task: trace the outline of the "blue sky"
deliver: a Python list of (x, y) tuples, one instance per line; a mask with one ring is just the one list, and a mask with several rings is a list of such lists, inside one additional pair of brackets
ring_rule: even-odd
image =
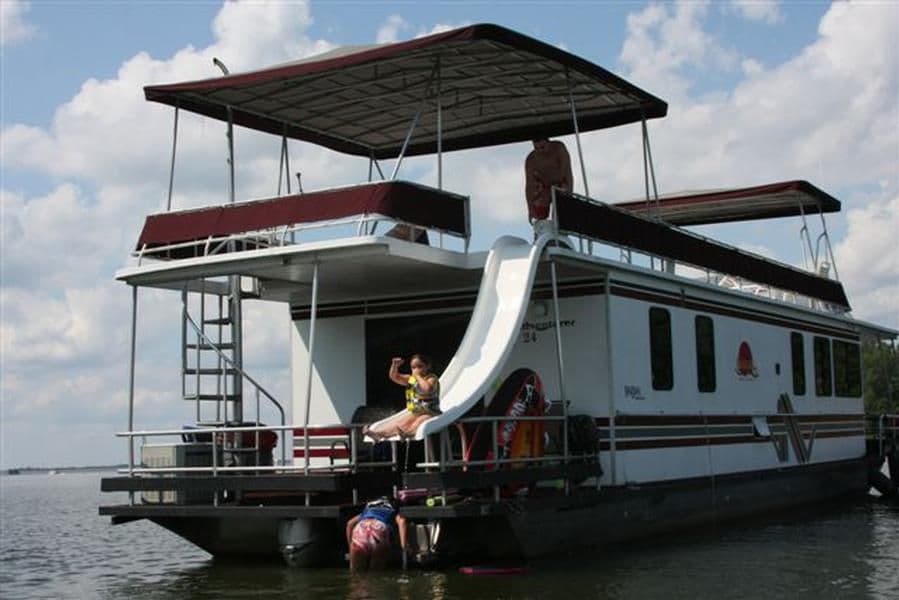
[[(171, 110), (142, 100), (142, 85), (215, 76), (210, 56), (219, 56), (234, 70), (257, 68), (342, 45), (392, 41), (475, 22), (495, 22), (560, 46), (604, 66), (670, 102), (669, 117), (649, 124), (661, 191), (744, 185), (804, 177), (841, 198), (845, 212), (829, 220), (839, 267), (857, 317), (899, 328), (899, 256), (893, 242), (899, 219), (899, 4), (891, 2), (568, 2), (293, 2), (289, 3), (151, 2), (27, 2), (3, 0), (0, 97), (0, 184), (2, 239), (0, 306), (0, 462), (2, 466), (118, 463), (126, 457), (124, 444), (110, 435), (125, 428), (129, 292), (113, 281), (114, 271), (126, 264), (144, 214), (163, 208), (170, 148)], [(446, 156), (447, 187), (472, 195), (476, 248), (485, 249), (500, 232), (527, 235), (520, 198), (521, 160), (528, 149), (522, 144)], [(168, 426), (190, 417), (177, 399), (178, 301), (161, 293), (144, 302), (137, 392), (140, 426)], [(176, 207), (216, 202), (223, 192), (223, 132), (219, 124), (184, 118), (176, 184)], [(638, 129), (627, 127), (585, 136), (584, 145), (591, 193), (614, 202), (640, 196), (642, 183)], [(284, 307), (254, 308), (248, 318), (266, 341), (247, 348), (248, 368), (283, 398), (289, 395)], [(270, 195), (276, 171), (278, 142), (238, 133), (240, 197)], [(796, 264), (800, 259), (797, 223), (762, 223), (705, 232)], [(364, 165), (300, 144), (292, 152), (309, 188), (362, 180)], [(405, 176), (431, 183), (433, 164), (423, 159), (409, 162)]]

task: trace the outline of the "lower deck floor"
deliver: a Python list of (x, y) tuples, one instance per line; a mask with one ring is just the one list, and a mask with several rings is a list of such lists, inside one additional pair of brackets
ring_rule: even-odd
[[(456, 473), (450, 480), (437, 473), (412, 473), (384, 480), (385, 492), (396, 486), (422, 485), (446, 495), (436, 502), (403, 504), (399, 510), (411, 524), (410, 551), (419, 562), (532, 557), (566, 551), (576, 547), (602, 546), (774, 511), (792, 510), (803, 505), (867, 493), (872, 470), (879, 470), (882, 460), (864, 458), (751, 472), (638, 485), (596, 487), (596, 464), (580, 465), (553, 481), (549, 472), (539, 475), (541, 482), (513, 481), (478, 490), (462, 487), (480, 477), (482, 485), (491, 478), (472, 473), (468, 481)], [(316, 492), (307, 506), (303, 489), (275, 490), (275, 477), (219, 477), (233, 488), (219, 496), (219, 505), (138, 503), (100, 507), (100, 514), (111, 516), (116, 523), (148, 518), (216, 556), (280, 556), (293, 565), (308, 566), (341, 564), (346, 551), (344, 530), (347, 520), (362, 510), (360, 502), (338, 502), (340, 491)], [(121, 477), (104, 480), (105, 491), (124, 488)]]

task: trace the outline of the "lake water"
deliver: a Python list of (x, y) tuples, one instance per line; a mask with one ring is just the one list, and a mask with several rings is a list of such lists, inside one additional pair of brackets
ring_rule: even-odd
[(97, 514), (97, 505), (124, 502), (124, 495), (99, 494), (100, 473), (69, 473), (58, 475), (32, 474), (0, 477), (0, 596), (4, 598), (175, 598), (432, 599), (514, 598), (518, 599), (653, 598), (899, 598), (899, 506), (871, 500), (812, 510), (798, 509), (795, 516), (786, 515), (719, 527), (705, 532), (667, 537), (606, 552), (591, 551), (527, 563), (527, 574), (511, 576), (467, 576), (454, 571), (397, 571), (353, 577), (346, 569), (298, 570), (275, 563), (246, 565), (213, 561), (207, 554), (159, 527), (143, 521), (116, 526)]

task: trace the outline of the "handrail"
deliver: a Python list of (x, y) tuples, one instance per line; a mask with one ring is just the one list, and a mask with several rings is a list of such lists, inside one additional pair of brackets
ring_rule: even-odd
[[(185, 319), (191, 326), (199, 337), (229, 366), (237, 371), (240, 375), (248, 380), (256, 389), (257, 393), (261, 392), (264, 395), (273, 403), (280, 413), (282, 426), (286, 425), (285, 411), (281, 405), (266, 389), (243, 370), (242, 366), (238, 365), (223, 352), (218, 347), (202, 330), (196, 323), (191, 316), (186, 310), (184, 314)], [(286, 441), (282, 441), (282, 458), (282, 462), (286, 462)]]

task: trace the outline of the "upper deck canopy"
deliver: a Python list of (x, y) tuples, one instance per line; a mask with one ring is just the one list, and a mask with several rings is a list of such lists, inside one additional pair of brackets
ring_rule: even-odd
[(318, 56), (262, 70), (197, 81), (145, 87), (145, 98), (226, 121), (230, 106), (235, 124), (314, 143), (345, 153), (382, 158), (398, 157), (416, 112), (422, 110), (405, 155), (435, 154), (438, 148), (438, 105), (444, 151), (495, 145), (574, 133), (569, 97), (573, 97), (580, 131), (601, 129), (666, 115), (667, 104), (597, 65), (548, 44), (498, 26), (479, 24), (393, 44), (340, 48)]
[(681, 226), (698, 225), (752, 220), (809, 214), (839, 212), (841, 208), (840, 201), (806, 181), (796, 180), (736, 189), (710, 190), (689, 193), (685, 192), (660, 196), (658, 202), (636, 201), (616, 204), (615, 206), (645, 216), (656, 217), (670, 224)]

